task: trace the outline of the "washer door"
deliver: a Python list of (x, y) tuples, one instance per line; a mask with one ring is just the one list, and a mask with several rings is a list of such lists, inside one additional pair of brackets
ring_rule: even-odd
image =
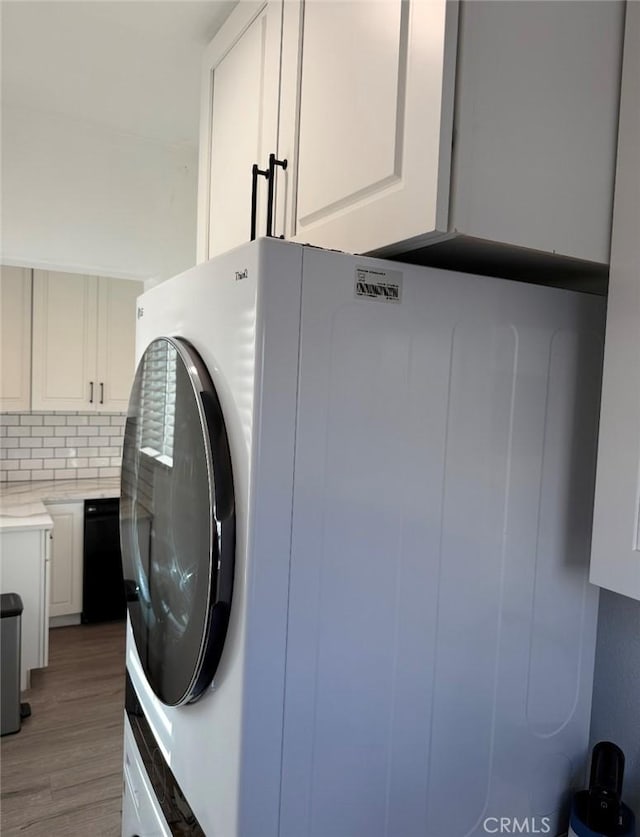
[(222, 652), (230, 611), (235, 554), (235, 505), (229, 446), (220, 404), (207, 369), (196, 351), (185, 340), (162, 337), (151, 342), (138, 365), (130, 399), (124, 437), (120, 513), (121, 546), (128, 609), (139, 657), (151, 687), (163, 703), (173, 706), (195, 701), (212, 681)]

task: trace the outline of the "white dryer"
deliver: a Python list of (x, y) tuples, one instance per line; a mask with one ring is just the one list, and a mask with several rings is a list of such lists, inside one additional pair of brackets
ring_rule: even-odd
[(128, 603), (127, 670), (140, 712), (176, 785), (168, 796), (187, 802), (192, 830), (172, 831), (216, 837), (459, 837), (484, 834), (487, 817), (545, 818), (560, 828), (566, 789), (582, 782), (586, 765), (598, 594), (587, 582), (604, 315), (603, 300), (567, 291), (387, 262), (266, 239), (232, 251), (149, 290), (138, 301), (137, 353), (139, 361), (126, 424), (122, 477), (121, 534)]

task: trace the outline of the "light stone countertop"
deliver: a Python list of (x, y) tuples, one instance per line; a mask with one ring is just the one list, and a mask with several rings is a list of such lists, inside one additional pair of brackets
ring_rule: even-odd
[(60, 503), (105, 498), (120, 497), (120, 477), (108, 478), (19, 482), (0, 485), (0, 530), (52, 529), (53, 524), (45, 506)]

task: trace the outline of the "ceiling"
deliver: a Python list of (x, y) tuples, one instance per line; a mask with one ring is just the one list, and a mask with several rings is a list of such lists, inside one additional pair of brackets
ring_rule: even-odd
[(3, 0), (0, 4), (2, 96), (2, 105), (56, 114), (94, 124), (122, 134), (138, 136), (168, 144), (198, 146), (200, 68), (202, 51), (237, 3), (220, 0), (24, 0)]

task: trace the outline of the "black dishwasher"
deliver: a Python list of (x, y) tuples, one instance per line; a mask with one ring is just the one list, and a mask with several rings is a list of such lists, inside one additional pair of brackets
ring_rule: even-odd
[(84, 506), (84, 548), (83, 571), (83, 608), (81, 617), (82, 623), (90, 623), (125, 619), (126, 612), (120, 544), (119, 525), (119, 498), (86, 500)]

